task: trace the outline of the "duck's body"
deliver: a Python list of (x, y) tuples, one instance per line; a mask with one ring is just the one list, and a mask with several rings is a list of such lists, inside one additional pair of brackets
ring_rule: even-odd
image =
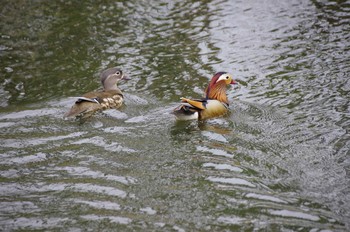
[(124, 101), (123, 96), (120, 90), (108, 90), (110, 91), (94, 92), (90, 92), (85, 94), (81, 97), (79, 97), (75, 103), (70, 110), (70, 111), (65, 114), (65, 117), (81, 117), (85, 118), (90, 116), (94, 114), (94, 113), (98, 111), (102, 111), (108, 109), (117, 109), (121, 107)]
[(90, 92), (85, 94), (77, 99), (77, 100), (70, 110), (70, 111), (65, 114), (65, 117), (76, 117), (85, 118), (89, 117), (98, 111), (102, 111), (108, 109), (118, 109), (123, 105), (124, 99), (123, 95), (120, 89), (116, 85), (118, 81), (123, 80), (124, 76), (121, 70), (117, 68), (110, 68), (101, 73), (101, 81), (104, 88), (102, 91)]
[(226, 93), (226, 86), (230, 84), (236, 84), (231, 75), (225, 72), (217, 72), (212, 78), (205, 92), (206, 92), (205, 98), (201, 99), (195, 99), (181, 98), (181, 105), (174, 109), (174, 114), (178, 120), (192, 120), (197, 119), (202, 120), (211, 118), (218, 117), (225, 115), (228, 111), (229, 105)]

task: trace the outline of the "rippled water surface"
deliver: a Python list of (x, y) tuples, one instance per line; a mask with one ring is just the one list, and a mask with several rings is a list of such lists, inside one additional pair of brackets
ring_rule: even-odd
[[(350, 2), (341, 0), (237, 1), (232, 0), (196, 1), (9, 1), (5, 0), (0, 10), (0, 210), (0, 231), (54, 230), (71, 231), (141, 230), (155, 231), (350, 231), (350, 124)], [(200, 97), (210, 77), (220, 70), (230, 71), (241, 84), (228, 90), (231, 114), (225, 117), (201, 122), (176, 122), (171, 112), (181, 97)], [(110, 110), (100, 114), (82, 124), (73, 120), (64, 120), (62, 116), (70, 107), (76, 96), (100, 87), (98, 76), (102, 69), (114, 66), (120, 67), (133, 79), (119, 86), (125, 94), (126, 106), (119, 110)]]

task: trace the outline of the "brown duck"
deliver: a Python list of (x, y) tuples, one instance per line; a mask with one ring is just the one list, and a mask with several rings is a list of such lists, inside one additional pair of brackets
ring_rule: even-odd
[(63, 117), (68, 117), (87, 118), (91, 116), (98, 111), (102, 111), (108, 109), (116, 109), (121, 107), (124, 101), (123, 95), (121, 91), (117, 86), (117, 83), (121, 80), (126, 79), (126, 78), (121, 69), (114, 67), (115, 68), (110, 68), (102, 72), (100, 76), (101, 82), (103, 87), (103, 91), (90, 92), (85, 94), (77, 99), (75, 103), (71, 108)]

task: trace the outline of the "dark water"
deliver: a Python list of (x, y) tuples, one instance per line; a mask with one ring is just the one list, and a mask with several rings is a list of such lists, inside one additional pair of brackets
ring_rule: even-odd
[[(325, 0), (253, 1), (135, 1), (2, 1), (0, 11), (0, 126), (1, 130), (0, 191), (0, 231), (7, 231), (109, 231), (126, 230), (173, 231), (350, 231), (350, 132), (350, 48), (350, 2)], [(177, 123), (169, 112), (175, 107), (181, 96), (199, 97), (211, 76), (221, 70), (230, 71), (239, 81), (241, 85), (228, 91), (231, 113), (228, 117), (203, 122)], [(79, 94), (99, 88), (98, 74), (101, 70), (114, 66), (122, 67), (133, 80), (120, 85), (126, 96), (126, 107), (118, 111), (108, 111), (81, 125), (77, 122), (61, 119)]]

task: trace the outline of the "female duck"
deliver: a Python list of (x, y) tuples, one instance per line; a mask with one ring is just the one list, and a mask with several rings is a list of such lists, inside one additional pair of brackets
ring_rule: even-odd
[(93, 115), (95, 112), (113, 108), (116, 109), (122, 106), (124, 99), (123, 95), (121, 91), (117, 86), (117, 83), (121, 80), (126, 79), (126, 78), (121, 69), (115, 67), (106, 70), (101, 73), (100, 77), (103, 88), (103, 91), (93, 92), (89, 92), (78, 98), (74, 105), (71, 107), (70, 111), (65, 114), (64, 117), (68, 117), (87, 118)]
[(205, 91), (205, 98), (201, 99), (191, 100), (193, 99), (181, 98), (181, 105), (174, 109), (174, 114), (178, 120), (188, 120), (197, 119), (202, 120), (221, 116), (225, 115), (228, 111), (229, 104), (226, 93), (226, 89), (227, 85), (232, 84), (237, 84), (237, 82), (233, 80), (232, 75), (226, 72), (217, 72), (212, 78), (208, 86)]

